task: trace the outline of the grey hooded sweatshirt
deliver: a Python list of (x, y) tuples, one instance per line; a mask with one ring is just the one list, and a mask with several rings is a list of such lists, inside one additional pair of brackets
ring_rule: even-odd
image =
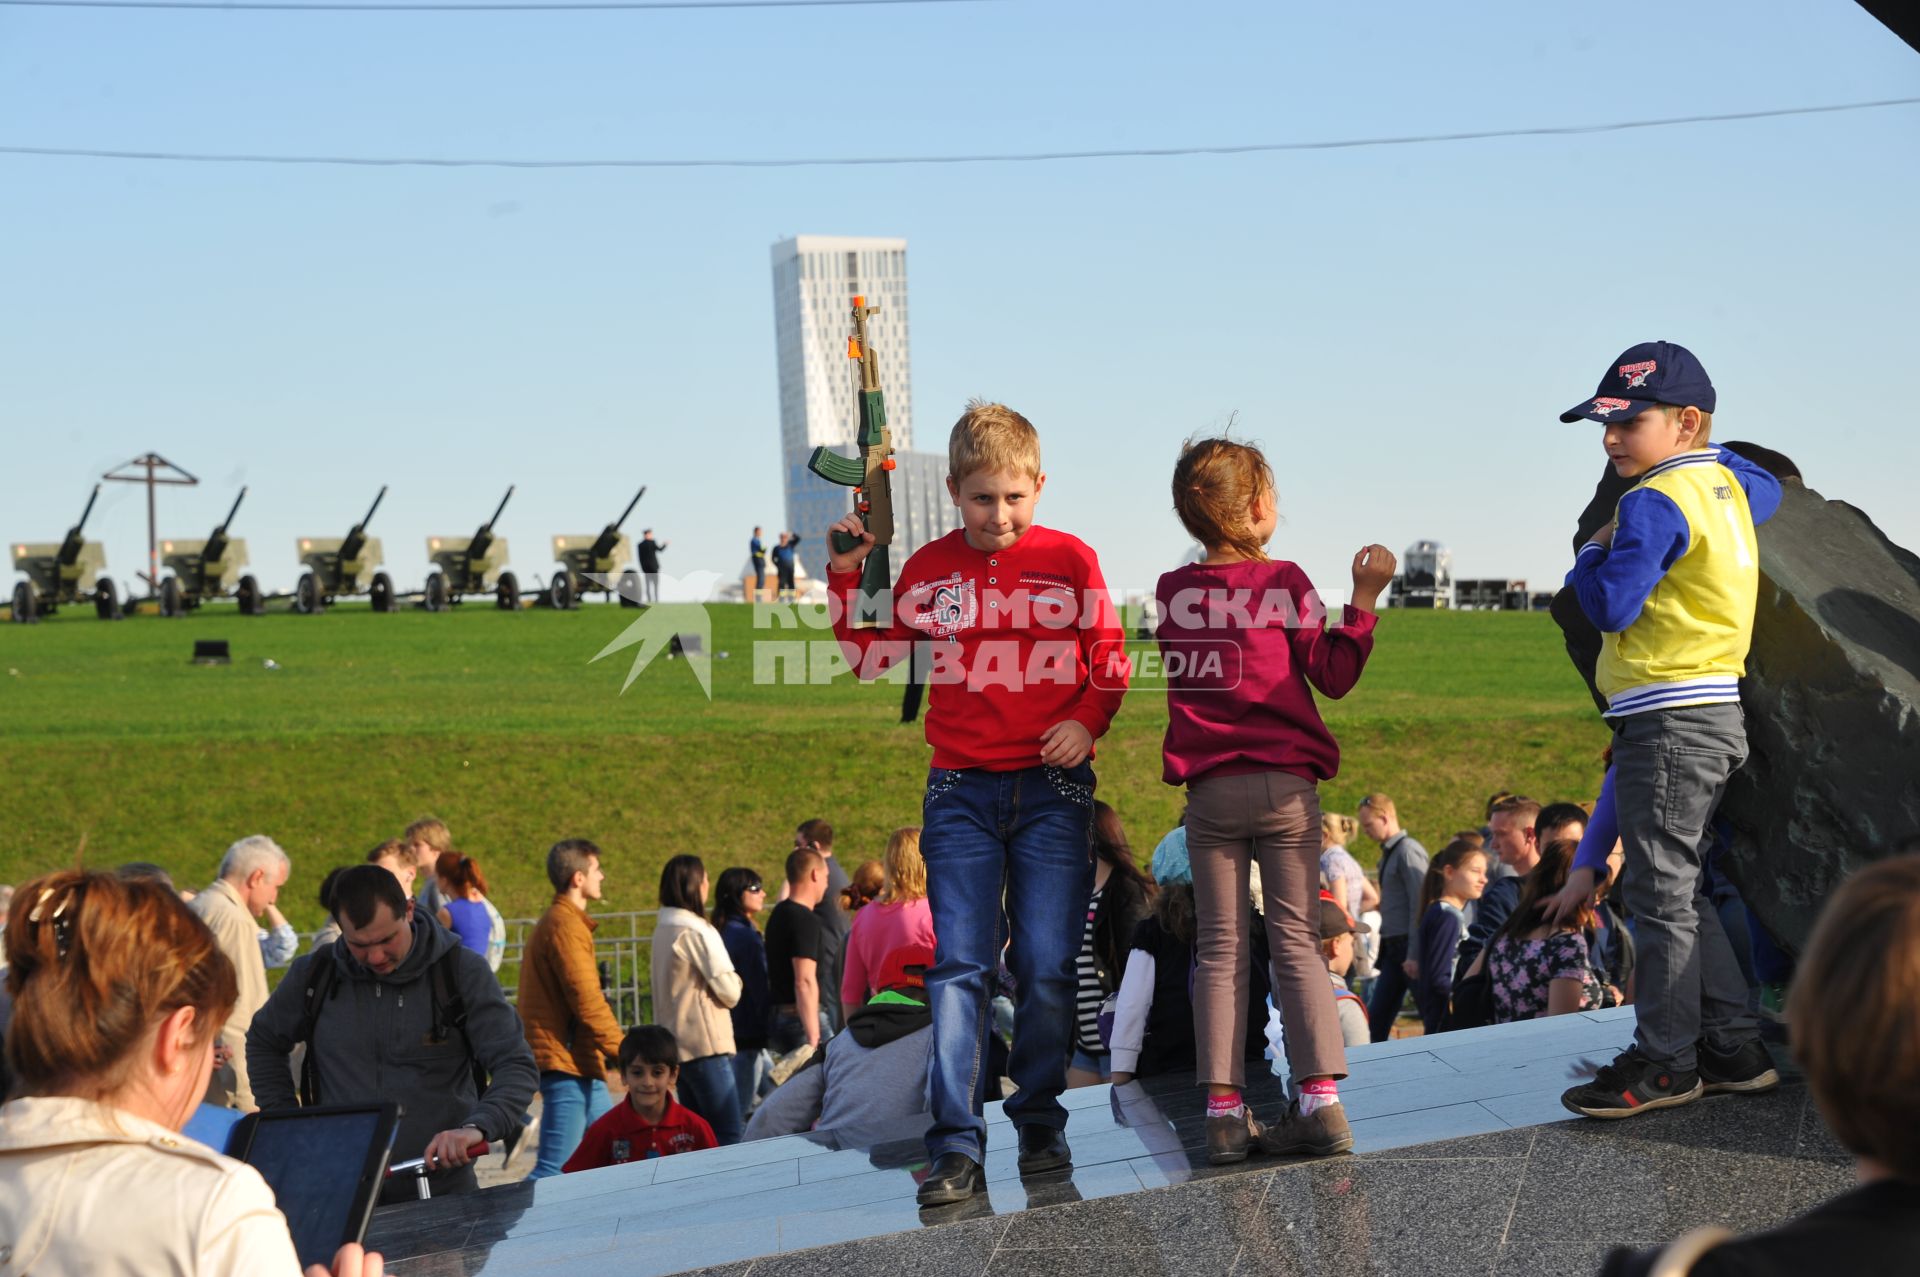
[[(537, 1086), (538, 1074), (519, 1019), (487, 963), (423, 910), (415, 909), (410, 952), (393, 972), (379, 976), (351, 956), (345, 944), (335, 941), (297, 959), (253, 1021), (247, 1035), (247, 1059), (256, 1099), (263, 1110), (297, 1106), (299, 1089), (288, 1058), (303, 1017), (304, 992), (314, 963), (332, 962), (337, 968), (333, 989), (319, 1013), (310, 1045), (321, 1104), (398, 1101), (403, 1111), (393, 1153), (395, 1161), (419, 1156), (436, 1133), (465, 1126), (475, 1127), (491, 1142), (519, 1130)], [(467, 1012), (466, 1032), (476, 1056), (491, 1078), (484, 1095), (477, 1095), (464, 1043), (457, 1031), (449, 1030), (443, 1043), (431, 1042), (434, 1013), (430, 963), (447, 956)]]

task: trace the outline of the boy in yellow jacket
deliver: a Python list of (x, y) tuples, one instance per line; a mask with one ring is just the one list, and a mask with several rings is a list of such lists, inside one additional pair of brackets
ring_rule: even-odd
[[(1619, 1118), (1691, 1102), (1709, 1091), (1760, 1091), (1779, 1081), (1747, 1005), (1737, 958), (1703, 889), (1703, 858), (1715, 809), (1747, 751), (1738, 684), (1750, 644), (1759, 580), (1754, 528), (1778, 507), (1781, 489), (1772, 475), (1709, 440), (1716, 393), (1697, 357), (1680, 345), (1656, 341), (1632, 347), (1610, 365), (1593, 397), (1562, 414), (1562, 421), (1598, 420), (1615, 473), (1638, 481), (1621, 499), (1614, 519), (1581, 548), (1566, 581), (1604, 638), (1595, 678), (1614, 732), (1612, 791), (1626, 858), (1625, 895), (1635, 919), (1638, 948), (1635, 1043), (1592, 1081), (1565, 1092), (1563, 1105), (1586, 1117)], [(1579, 860), (1562, 898), (1591, 895), (1598, 867)]]

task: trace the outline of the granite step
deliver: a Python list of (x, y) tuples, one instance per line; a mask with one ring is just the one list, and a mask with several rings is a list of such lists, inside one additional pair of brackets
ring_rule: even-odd
[[(1352, 1185), (1369, 1184), (1362, 1236), (1412, 1264), (1421, 1248), (1410, 1229), (1433, 1212), (1394, 1186), (1465, 1177), (1474, 1183), (1468, 1196), (1518, 1200), (1540, 1141), (1598, 1152), (1615, 1144), (1667, 1146), (1658, 1133), (1705, 1130), (1723, 1146), (1819, 1170), (1801, 1178), (1822, 1197), (1831, 1189), (1836, 1154), (1798, 1087), (1742, 1102), (1732, 1096), (1630, 1123), (1575, 1122), (1557, 1102), (1560, 1092), (1607, 1061), (1632, 1038), (1632, 1011), (1618, 1009), (1352, 1048), (1342, 1094), (1355, 1133), (1356, 1156), (1320, 1161), (1255, 1157), (1234, 1167), (1212, 1167), (1204, 1159), (1204, 1099), (1186, 1078), (1166, 1078), (1066, 1093), (1074, 1167), (1024, 1181), (1015, 1168), (1016, 1136), (999, 1103), (988, 1107), (987, 1193), (962, 1206), (923, 1211), (914, 1202), (925, 1118), (863, 1131), (820, 1131), (378, 1210), (368, 1239), (398, 1275), (541, 1273), (559, 1268), (647, 1277), (713, 1268), (713, 1277), (737, 1277), (758, 1260), (769, 1261), (765, 1277), (899, 1265), (921, 1273), (1046, 1270), (1053, 1277), (1098, 1264), (1135, 1272), (1322, 1271), (1307, 1262), (1332, 1244), (1324, 1220), (1350, 1217)], [(1631, 1228), (1551, 1242), (1585, 1258), (1599, 1240), (1636, 1241)], [(1262, 1076), (1246, 1089), (1258, 1113), (1284, 1102), (1278, 1080)], [(1501, 1218), (1489, 1231), (1502, 1248), (1536, 1235)], [(1690, 1181), (1683, 1204), (1705, 1208), (1711, 1173)], [(1776, 1187), (1767, 1210), (1791, 1198), (1774, 1167), (1757, 1181)], [(1672, 1157), (1632, 1163), (1643, 1171), (1675, 1163)], [(1460, 1244), (1484, 1249), (1479, 1229)]]

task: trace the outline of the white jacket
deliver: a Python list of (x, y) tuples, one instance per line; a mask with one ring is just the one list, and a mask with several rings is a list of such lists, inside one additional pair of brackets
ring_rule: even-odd
[(652, 941), (651, 965), (654, 1020), (675, 1034), (683, 1063), (714, 1055), (732, 1055), (736, 1050), (730, 1008), (740, 1001), (744, 985), (717, 930), (698, 914), (672, 907), (661, 908)]
[(270, 1188), (255, 1170), (151, 1121), (85, 1099), (49, 1097), (16, 1099), (0, 1107), (0, 1275), (31, 1274), (35, 1277), (142, 1277), (148, 1274), (292, 1277), (301, 1271), (288, 1229)]

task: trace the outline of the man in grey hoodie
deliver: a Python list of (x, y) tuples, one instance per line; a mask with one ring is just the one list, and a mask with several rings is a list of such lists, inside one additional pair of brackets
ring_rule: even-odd
[(879, 992), (848, 1018), (846, 1031), (835, 1036), (799, 1071), (765, 1098), (746, 1127), (746, 1141), (817, 1130), (839, 1132), (836, 1147), (847, 1148), (885, 1140), (902, 1119), (931, 1112), (927, 1070), (932, 1048), (931, 1019), (924, 986), (924, 973), (936, 960), (932, 946), (904, 945), (890, 952), (873, 975)]
[[(257, 1103), (267, 1111), (305, 1103), (334, 1104), (397, 1101), (403, 1108), (393, 1159), (426, 1157), (433, 1196), (478, 1188), (468, 1148), (518, 1132), (537, 1085), (537, 1071), (520, 1022), (485, 960), (407, 898), (393, 874), (374, 864), (342, 871), (334, 886), (332, 909), (342, 937), (297, 960), (247, 1030), (246, 1051)], [(295, 1082), (288, 1054), (300, 1040), (307, 1041), (306, 1096)], [(311, 985), (316, 1006), (308, 1033), (307, 993)], [(488, 1080), (483, 1091), (477, 1085), (475, 1064)]]

